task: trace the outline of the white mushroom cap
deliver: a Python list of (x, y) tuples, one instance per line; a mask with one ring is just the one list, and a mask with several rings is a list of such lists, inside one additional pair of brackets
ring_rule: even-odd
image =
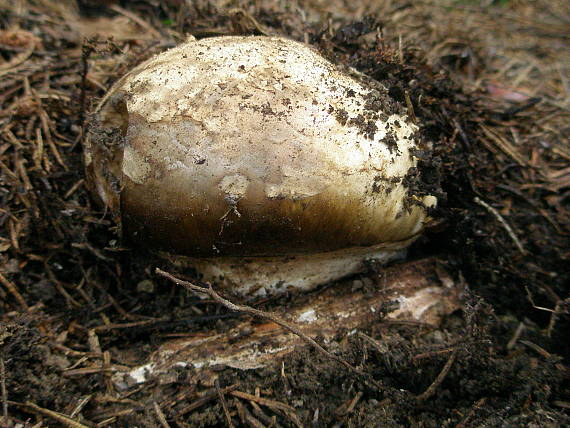
[[(426, 219), (426, 207), (435, 205), (435, 197), (411, 195), (403, 180), (418, 163), (410, 151), (416, 147), (416, 127), (379, 84), (366, 81), (352, 72), (341, 71), (313, 49), (301, 43), (277, 37), (220, 37), (188, 42), (155, 57), (135, 68), (111, 89), (98, 108), (85, 146), (88, 177), (97, 196), (120, 216), (124, 234), (129, 240), (172, 253), (205, 260), (221, 276), (231, 276), (230, 267), (241, 264), (231, 257), (270, 257), (273, 266), (277, 256), (299, 261), (312, 254), (318, 259), (326, 259), (329, 252), (337, 261), (345, 251), (360, 260), (366, 253), (405, 248), (422, 230)], [(294, 283), (290, 273), (280, 277), (278, 272), (269, 279), (243, 284), (245, 273), (236, 277), (245, 290), (273, 287), (273, 283)], [(315, 284), (315, 279), (305, 283), (293, 274), (304, 289)], [(335, 273), (334, 278), (357, 270), (353, 265), (349, 272)]]

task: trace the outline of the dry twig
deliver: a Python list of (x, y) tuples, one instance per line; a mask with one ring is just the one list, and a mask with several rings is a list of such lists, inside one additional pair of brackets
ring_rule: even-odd
[(93, 396), (94, 395), (90, 394), (82, 398), (74, 409), (69, 415), (71, 418), (75, 418), (81, 411), (91, 400)]
[(490, 212), (501, 224), (505, 229), (510, 237), (513, 241), (522, 255), (526, 254), (526, 251), (518, 238), (511, 227), (496, 209), (479, 198), (475, 196), (474, 202), (482, 206)]
[(455, 427), (456, 428), (462, 428), (466, 427), (469, 421), (476, 411), (484, 405), (488, 398), (484, 397), (482, 398), (476, 402), (467, 414)]
[(265, 428), (265, 425), (264, 425), (257, 419), (238, 401), (236, 401), (236, 405), (238, 409), (238, 413), (240, 414), (240, 420), (241, 418), (243, 424), (247, 423), (253, 428)]
[(7, 424), (8, 420), (8, 402), (7, 398), (8, 396), (6, 386), (6, 377), (4, 357), (0, 357), (0, 383), (2, 403), (2, 417), (3, 421)]
[[(194, 410), (200, 407), (210, 401), (218, 397), (218, 391), (213, 391), (206, 394), (202, 397), (196, 400), (178, 412), (177, 416), (181, 416)], [(220, 391), (224, 394), (231, 392), (236, 389), (240, 385), (236, 384), (224, 388)]]
[(239, 391), (232, 391), (230, 395), (260, 404), (270, 408), (279, 410), (285, 413), (293, 423), (297, 426), (301, 428), (303, 427), (303, 425), (298, 418), (295, 409), (292, 407), (283, 403), (243, 392)]
[(447, 375), (452, 366), (456, 359), (457, 355), (457, 350), (455, 350), (450, 357), (439, 374), (429, 387), (421, 394), (415, 398), (419, 401), (424, 401), (432, 396), (435, 392), (437, 388), (443, 381)]
[(160, 407), (158, 404), (159, 403), (154, 402), (153, 405), (154, 409), (161, 424), (163, 428), (170, 428), (170, 426), (167, 421), (165, 416)]
[(216, 391), (218, 395), (218, 397), (222, 405), (226, 419), (229, 428), (234, 428), (234, 425), (232, 421), (231, 416), (229, 412), (228, 406), (223, 393), (221, 389), (220, 388), (218, 380), (216, 379), (214, 384), (215, 384)]
[[(493, 131), (487, 127), (482, 125), (481, 128), (488, 138), (492, 140), (499, 148), (503, 152), (521, 166), (528, 166), (528, 163), (516, 148), (509, 142), (504, 138), (497, 133)], [(485, 143), (485, 138), (480, 140)]]
[(10, 281), (0, 273), (0, 283), (2, 283), (15, 298), (23, 309), (27, 311), (29, 308), (25, 300), (19, 291), (16, 285)]
[(113, 4), (108, 7), (112, 10), (124, 16), (137, 24), (141, 27), (146, 30), (155, 38), (159, 40), (162, 38), (161, 34), (150, 24), (140, 17), (134, 13), (119, 6), (120, 5)]
[(24, 409), (27, 409), (35, 413), (37, 413), (47, 417), (59, 423), (63, 426), (71, 428), (89, 428), (89, 426), (77, 421), (76, 420), (58, 412), (43, 408), (31, 402), (25, 403), (13, 403)]

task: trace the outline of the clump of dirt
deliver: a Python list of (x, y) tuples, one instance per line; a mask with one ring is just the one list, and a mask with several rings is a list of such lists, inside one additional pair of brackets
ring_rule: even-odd
[[(0, 396), (8, 426), (42, 419), (45, 427), (81, 422), (86, 426), (219, 426), (227, 423), (224, 401), (234, 424), (242, 426), (561, 426), (569, 423), (569, 305), (568, 274), (570, 225), (568, 151), (570, 95), (564, 85), (569, 78), (559, 52), (568, 42), (566, 2), (477, 6), (450, 6), (388, 2), (372, 7), (377, 16), (364, 18), (368, 5), (357, 8), (350, 1), (306, 2), (298, 9), (272, 0), (228, 6), (223, 2), (137, 2), (132, 4), (80, 2), (70, 9), (48, 1), (0, 5), (0, 79), (0, 121), (0, 285), (0, 383), (7, 386)], [(188, 33), (200, 38), (228, 34), (278, 34), (311, 43), (335, 62), (355, 69), (389, 91), (371, 96), (368, 108), (377, 110), (379, 97), (406, 111), (419, 127), (418, 168), (403, 179), (411, 194), (437, 194), (439, 201), (432, 226), (410, 251), (412, 259), (436, 255), (458, 283), (466, 285), (463, 310), (448, 317), (442, 326), (402, 325), (381, 320), (350, 336), (339, 327), (338, 340), (327, 347), (367, 375), (358, 376), (310, 349), (299, 349), (280, 367), (243, 371), (219, 367), (219, 391), (205, 384), (198, 373), (182, 367), (138, 386), (119, 391), (111, 380), (113, 371), (146, 363), (149, 354), (168, 339), (198, 335), (205, 329), (227, 332), (242, 314), (228, 312), (209, 300), (202, 300), (153, 275), (153, 267), (169, 268), (164, 261), (137, 249), (123, 247), (112, 216), (94, 205), (85, 187), (81, 143), (90, 112), (113, 82), (141, 61), (182, 41)], [(287, 303), (287, 297), (255, 303), (266, 310)], [(532, 59), (520, 43), (537, 51)]]

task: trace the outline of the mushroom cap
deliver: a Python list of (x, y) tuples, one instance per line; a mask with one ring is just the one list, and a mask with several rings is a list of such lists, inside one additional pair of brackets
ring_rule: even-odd
[(146, 61), (118, 81), (98, 106), (86, 143), (86, 163), (89, 182), (98, 198), (120, 217), (124, 236), (135, 243), (192, 257), (294, 255), (334, 251), (344, 248), (373, 246), (404, 247), (420, 233), (427, 218), (426, 207), (435, 205), (435, 197), (410, 194), (404, 178), (415, 170), (416, 127), (406, 116), (404, 110), (390, 99), (387, 89), (349, 70), (341, 70), (309, 46), (279, 37), (229, 37), (192, 40)]

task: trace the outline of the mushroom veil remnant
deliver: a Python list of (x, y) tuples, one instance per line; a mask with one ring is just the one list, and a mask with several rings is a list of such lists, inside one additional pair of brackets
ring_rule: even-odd
[(417, 128), (407, 117), (405, 110), (389, 97), (387, 88), (350, 70), (341, 70), (309, 46), (279, 37), (233, 37), (192, 40), (144, 62), (118, 81), (101, 102), (94, 115), (85, 148), (88, 179), (95, 196), (118, 216), (126, 240), (137, 245), (161, 251), (181, 263), (194, 267), (206, 280), (215, 281), (245, 295), (259, 295), (294, 288), (304, 289), (363, 270), (365, 259), (390, 260), (401, 256), (403, 250), (420, 234), (427, 220), (427, 209), (436, 203), (435, 196), (414, 194), (406, 185), (406, 178), (416, 170)]

